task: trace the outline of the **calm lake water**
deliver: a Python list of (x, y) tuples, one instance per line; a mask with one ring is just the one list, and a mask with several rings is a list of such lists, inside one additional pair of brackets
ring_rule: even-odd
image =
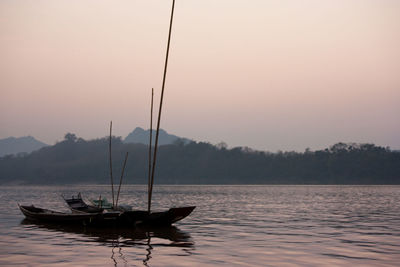
[[(81, 192), (84, 198), (97, 198), (101, 195), (110, 197), (109, 186), (20, 186), (0, 187), (0, 266), (7, 266), (346, 266), (400, 266), (400, 186), (156, 186), (153, 201), (155, 211), (175, 206), (197, 205), (197, 207), (191, 215), (171, 228), (159, 229), (136, 229), (121, 232), (115, 229), (109, 231), (82, 227), (64, 227), (35, 224), (25, 220), (16, 203), (26, 204), (67, 211), (60, 194), (68, 196)], [(123, 186), (120, 203), (133, 205), (139, 209), (146, 209), (146, 186)]]

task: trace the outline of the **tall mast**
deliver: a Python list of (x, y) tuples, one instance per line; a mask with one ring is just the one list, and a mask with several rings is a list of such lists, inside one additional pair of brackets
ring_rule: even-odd
[(112, 150), (111, 146), (112, 140), (112, 120), (110, 123), (110, 129), (109, 146), (109, 156), (110, 174), (111, 184), (112, 196), (113, 206), (112, 206), (114, 209), (114, 191), (113, 180), (112, 163)]
[(151, 179), (151, 162), (152, 164), (151, 157), (152, 139), (152, 131), (153, 107), (153, 102), (154, 92), (154, 88), (152, 88), (151, 103), (150, 119), (150, 123), (149, 146), (149, 155), (148, 164), (149, 162), (148, 171), (148, 210), (150, 211), (150, 197)]
[(164, 92), (165, 84), (167, 69), (170, 43), (172, 26), (174, 10), (175, 2), (175, 0), (173, 0), (172, 3), (172, 7), (170, 21), (168, 38), (166, 56), (165, 61), (163, 78), (162, 85), (161, 95), (159, 109), (157, 125), (157, 128), (155, 140), (155, 144), (152, 169), (150, 185), (149, 196), (148, 208), (148, 212), (150, 212), (151, 208), (151, 202), (152, 192), (154, 181), (154, 177), (156, 161), (158, 142), (160, 124), (162, 107)]

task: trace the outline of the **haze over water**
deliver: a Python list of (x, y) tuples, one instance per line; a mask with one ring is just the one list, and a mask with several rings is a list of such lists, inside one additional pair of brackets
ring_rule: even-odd
[[(160, 231), (143, 229), (121, 232), (116, 230), (104, 231), (82, 227), (73, 228), (34, 224), (25, 220), (16, 203), (33, 204), (48, 208), (68, 210), (59, 194), (70, 195), (81, 191), (83, 196), (97, 198), (99, 194), (108, 195), (108, 186), (85, 186), (36, 186), (0, 187), (0, 239), (0, 265), (15, 266), (211, 266), (397, 266), (400, 259), (400, 187), (396, 186), (156, 186), (153, 201), (156, 209), (165, 209), (172, 206), (197, 205), (195, 212), (174, 227)], [(121, 203), (129, 204), (142, 209), (146, 207), (146, 186), (125, 186), (122, 191)]]

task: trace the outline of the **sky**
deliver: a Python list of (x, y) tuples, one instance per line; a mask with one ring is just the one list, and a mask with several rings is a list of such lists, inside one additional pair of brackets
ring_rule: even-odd
[[(244, 146), (267, 151), (298, 151), (323, 149), (339, 142), (372, 143), (400, 150), (400, 1), (391, 0), (176, 0), (174, 20), (161, 124), (161, 128), (179, 136), (212, 143), (226, 142), (229, 147)], [(86, 140), (107, 136), (111, 119), (114, 134), (124, 137), (136, 127), (149, 128), (151, 87), (155, 90), (156, 107), (159, 101), (172, 1), (160, 0), (125, 1), (85, 0), (1, 0), (0, 6), (0, 138), (31, 135), (50, 145), (62, 140), (69, 131)]]

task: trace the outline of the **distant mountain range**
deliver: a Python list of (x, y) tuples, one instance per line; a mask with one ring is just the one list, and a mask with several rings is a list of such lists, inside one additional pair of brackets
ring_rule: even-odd
[[(17, 137), (9, 137), (4, 139), (0, 139), (0, 157), (7, 155), (15, 155), (21, 153), (29, 153), (49, 145), (37, 140), (33, 136)], [(150, 130), (145, 130), (137, 126), (123, 141), (125, 143), (138, 143), (148, 145), (149, 143), (149, 138)], [(178, 141), (178, 140), (183, 142), (183, 144), (188, 144), (191, 140), (177, 136), (172, 134), (168, 134), (165, 130), (160, 129), (158, 145), (165, 145), (172, 144)], [(154, 146), (156, 132), (157, 131), (153, 130), (152, 137), (152, 142)]]
[[(149, 138), (150, 130), (144, 130), (143, 128), (137, 127), (122, 141), (125, 143), (139, 143), (148, 145), (149, 143)], [(165, 130), (160, 129), (159, 133), (159, 137), (158, 144), (161, 145), (165, 145), (172, 144), (178, 141), (179, 140), (183, 142), (185, 144), (189, 143), (191, 140), (167, 133)], [(152, 143), (154, 146), (156, 132), (154, 129), (152, 132)]]
[(13, 137), (9, 137), (4, 139), (0, 139), (0, 157), (11, 154), (25, 153), (29, 153), (33, 151), (37, 150), (48, 145), (38, 140), (31, 136), (24, 136), (26, 137), (21, 137), (17, 138)]

